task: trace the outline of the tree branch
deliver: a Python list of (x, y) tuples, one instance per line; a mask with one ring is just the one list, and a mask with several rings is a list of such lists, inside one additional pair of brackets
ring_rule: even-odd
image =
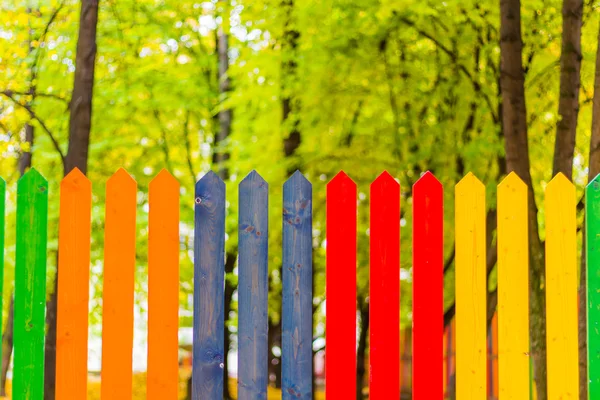
[(53, 146), (58, 153), (60, 157), (63, 164), (65, 163), (65, 156), (57, 140), (53, 134), (47, 126), (35, 113), (29, 106), (20, 102), (15, 98), (10, 90), (5, 90), (0, 92), (0, 94), (4, 96), (10, 100), (15, 104), (27, 111), (31, 118), (37, 121), (45, 132), (48, 134), (53, 145)]

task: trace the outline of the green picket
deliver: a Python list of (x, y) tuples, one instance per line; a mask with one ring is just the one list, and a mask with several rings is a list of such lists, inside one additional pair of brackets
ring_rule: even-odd
[(586, 186), (585, 214), (586, 244), (585, 242), (587, 273), (587, 303), (588, 311), (587, 315), (588, 355), (588, 371), (589, 399), (595, 399), (600, 398), (600, 331), (598, 327), (600, 324), (600, 174)]
[(17, 193), (16, 259), (15, 274), (14, 353), (13, 400), (40, 400), (44, 398), (44, 344), (45, 322), (46, 278), (47, 222), (48, 200), (48, 184), (42, 175), (34, 169), (30, 169), (18, 182)]
[[(0, 337), (4, 336), (3, 335), (2, 325), (3, 317), (3, 306), (4, 284), (4, 242), (5, 220), (5, 196), (6, 184), (4, 180), (0, 177)], [(2, 346), (0, 346), (0, 359), (2, 359)]]

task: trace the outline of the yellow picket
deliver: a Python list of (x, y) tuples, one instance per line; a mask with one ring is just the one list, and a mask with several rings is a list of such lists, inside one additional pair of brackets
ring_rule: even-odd
[(498, 226), (498, 303), (499, 335), (498, 339), (499, 381), (499, 390), (500, 398), (504, 400), (529, 400), (529, 339), (528, 258), (527, 188), (527, 187), (513, 171), (498, 185)]
[(485, 187), (473, 174), (469, 173), (455, 186), (455, 226), (456, 244), (455, 275), (456, 319), (456, 398), (461, 399), (486, 399), (486, 265), (485, 236)]
[(578, 374), (578, 343), (577, 288), (576, 210), (575, 187), (565, 176), (559, 173), (547, 186), (545, 196), (546, 232), (546, 304), (548, 400), (579, 399)]

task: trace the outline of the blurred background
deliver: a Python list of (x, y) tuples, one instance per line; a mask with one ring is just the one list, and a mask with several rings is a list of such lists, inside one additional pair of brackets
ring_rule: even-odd
[[(579, 200), (590, 173), (594, 111), (595, 57), (599, 33), (598, 2), (566, 0), (495, 1), (337, 0), (212, 0), (6, 0), (0, 7), (0, 172), (8, 184), (8, 216), (2, 347), (2, 391), (9, 387), (12, 339), (16, 180), (30, 167), (36, 167), (50, 182), (48, 277), (46, 399), (52, 400), (55, 348), (57, 251), (59, 183), (63, 175), (77, 165), (93, 182), (92, 256), (90, 294), (89, 400), (99, 398), (101, 340), (105, 182), (120, 167), (126, 168), (139, 184), (134, 361), (135, 398), (144, 398), (146, 360), (148, 183), (164, 167), (181, 181), (181, 252), (180, 329), (181, 399), (186, 396), (190, 366), (193, 266), (193, 189), (195, 181), (212, 168), (227, 182), (226, 299), (226, 371), (230, 379), (224, 398), (235, 399), (237, 302), (237, 184), (254, 168), (270, 185), (269, 371), (272, 397), (276, 399), (281, 382), (281, 211), (282, 183), (299, 168), (314, 185), (314, 341), (316, 398), (322, 398), (324, 371), (325, 185), (340, 169), (346, 171), (358, 184), (358, 274), (357, 315), (358, 399), (368, 399), (368, 314), (369, 184), (385, 169), (401, 183), (401, 333), (403, 398), (410, 398), (411, 368), (412, 186), (425, 170), (431, 170), (445, 186), (445, 348), (444, 363), (448, 396), (453, 397), (454, 234), (454, 185), (470, 170), (486, 184), (488, 208), (489, 399), (497, 397), (495, 310), (495, 187), (506, 173), (515, 169), (532, 188), (538, 207), (531, 211), (540, 244), (544, 238), (542, 191), (555, 172), (563, 172), (577, 184)], [(532, 277), (534, 297), (543, 291), (543, 271)], [(545, 386), (545, 368), (533, 368), (538, 391)], [(522, 76), (501, 74), (501, 55), (507, 57), (503, 72), (513, 63)], [(535, 360), (545, 360), (545, 347), (536, 341), (532, 350)], [(532, 315), (532, 327), (543, 326), (543, 312)], [(581, 206), (577, 223), (584, 221)]]

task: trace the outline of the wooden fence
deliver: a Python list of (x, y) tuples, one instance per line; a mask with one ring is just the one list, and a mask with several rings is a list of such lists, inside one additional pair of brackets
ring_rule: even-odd
[[(43, 398), (48, 200), (48, 182), (33, 168), (18, 181), (17, 194), (13, 399), (39, 400)], [(56, 389), (58, 400), (86, 399), (91, 211), (91, 183), (76, 169), (61, 182), (59, 232), (58, 316)], [(107, 181), (105, 229), (101, 397), (106, 400), (131, 399), (137, 183), (122, 168)], [(413, 248), (413, 398), (419, 400), (444, 398), (444, 302), (443, 187), (431, 173), (425, 173), (413, 187), (413, 243), (402, 243)], [(148, 282), (148, 399), (177, 399), (178, 389), (179, 231), (179, 183), (164, 170), (149, 185)], [(530, 397), (530, 374), (527, 188), (513, 172), (500, 183), (497, 196), (499, 396), (503, 399), (524, 399)], [(487, 386), (486, 301), (487, 292), (485, 187), (470, 173), (455, 188), (456, 391), (458, 399), (485, 399)], [(224, 312), (225, 183), (211, 171), (195, 184), (193, 357), (193, 399), (221, 399), (223, 390)], [(561, 174), (547, 184), (545, 194), (546, 298), (549, 399), (578, 399), (577, 245), (575, 187)], [(342, 171), (327, 185), (326, 326), (326, 396), (330, 399), (354, 399), (356, 387), (356, 297), (357, 191), (355, 183)], [(282, 399), (312, 399), (312, 185), (297, 171), (283, 186), (282, 349)], [(370, 185), (370, 399), (379, 400), (400, 398), (399, 344), (400, 186), (386, 171)], [(266, 399), (267, 376), (268, 212), (268, 184), (254, 171), (239, 184), (239, 262), (238, 391), (240, 399)], [(586, 215), (588, 283), (590, 398), (600, 398), (600, 219), (600, 178), (586, 187)], [(0, 248), (4, 248), (5, 183), (0, 179)], [(0, 273), (3, 273), (3, 254), (0, 250)]]

